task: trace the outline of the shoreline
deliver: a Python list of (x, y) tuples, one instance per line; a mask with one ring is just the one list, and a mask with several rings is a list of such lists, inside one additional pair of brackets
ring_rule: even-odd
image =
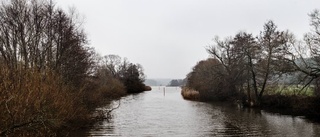
[(274, 95), (267, 95), (263, 96), (263, 100), (259, 106), (251, 106), (247, 104), (242, 100), (238, 100), (234, 99), (221, 101), (217, 100), (201, 100), (201, 96), (197, 91), (197, 94), (190, 94), (196, 92), (190, 89), (186, 89), (181, 91), (181, 93), (182, 97), (186, 100), (204, 102), (208, 102), (208, 103), (212, 102), (231, 103), (237, 104), (244, 108), (252, 109), (256, 109), (263, 110), (269, 113), (273, 113), (282, 115), (286, 115), (295, 116), (293, 117), (301, 116), (308, 120), (310, 120), (314, 122), (320, 123), (320, 97), (310, 96), (296, 96)]
[[(107, 112), (103, 113), (100, 114), (98, 110), (97, 112), (97, 109), (102, 108), (108, 106), (108, 107), (111, 106), (112, 102), (121, 100), (122, 97), (125, 97), (129, 95), (135, 94), (139, 94), (147, 91), (151, 91), (152, 88), (150, 86), (146, 86), (144, 91), (137, 93), (127, 93), (124, 95), (119, 96), (116, 98), (111, 99), (108, 101), (103, 105), (95, 106), (95, 108), (91, 110), (90, 114), (86, 120), (78, 120), (67, 122), (69, 123), (65, 125), (57, 129), (57, 130), (56, 134), (59, 136), (63, 136), (67, 135), (74, 136), (79, 136), (86, 132), (90, 130), (90, 128), (96, 124), (97, 123), (106, 120), (111, 119), (111, 117), (106, 116), (108, 115)], [(118, 108), (109, 108), (109, 110), (112, 110), (109, 113)]]

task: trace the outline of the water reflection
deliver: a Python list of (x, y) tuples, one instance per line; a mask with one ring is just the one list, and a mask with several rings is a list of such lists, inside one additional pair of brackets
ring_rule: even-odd
[(186, 136), (200, 137), (205, 136), (320, 136), (320, 127), (318, 124), (307, 122), (303, 118), (272, 114), (256, 109), (245, 109), (232, 105), (228, 105), (220, 103), (208, 103), (183, 100), (180, 94), (180, 88), (165, 88), (165, 94), (163, 88), (153, 87), (153, 91), (146, 92), (141, 94), (133, 95), (122, 98), (120, 108), (113, 112), (113, 119), (108, 122), (104, 121), (97, 123), (85, 136), (171, 136), (179, 137)]

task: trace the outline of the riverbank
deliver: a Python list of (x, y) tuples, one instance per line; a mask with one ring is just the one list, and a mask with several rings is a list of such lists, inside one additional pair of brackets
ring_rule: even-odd
[(262, 109), (266, 109), (268, 111), (283, 114), (297, 116), (304, 116), (309, 119), (320, 121), (319, 117), (320, 115), (320, 97), (308, 96), (295, 96), (275, 95), (265, 95), (262, 100), (260, 108)]
[(85, 84), (84, 84), (82, 98), (78, 98), (82, 100), (82, 104), (78, 104), (78, 105), (74, 107), (83, 107), (85, 110), (83, 114), (74, 114), (81, 116), (81, 117), (74, 119), (65, 119), (64, 124), (54, 130), (56, 136), (65, 136), (72, 132), (85, 129), (89, 126), (92, 125), (102, 118), (102, 116), (95, 114), (99, 114), (96, 110), (97, 108), (110, 105), (113, 100), (116, 100), (128, 95), (126, 91), (125, 87), (119, 80), (111, 78), (107, 81), (107, 83), (102, 82), (102, 84), (100, 79), (90, 78), (89, 78), (85, 80)]
[[(103, 94), (108, 95), (108, 97), (97, 94), (95, 99), (91, 101), (91, 104), (90, 111), (87, 115), (87, 119), (78, 119), (73, 121), (69, 121), (68, 123), (61, 127), (57, 130), (57, 136), (66, 136), (64, 135), (78, 136), (77, 134), (87, 130), (91, 127), (98, 122), (111, 119), (110, 114), (113, 110), (117, 110), (120, 106), (120, 102), (121, 98), (132, 95), (132, 94), (136, 94), (138, 93), (133, 93), (123, 92), (119, 90), (117, 92), (114, 88), (113, 91), (115, 92), (106, 92)], [(145, 91), (150, 91), (153, 89), (149, 86), (145, 86), (145, 87), (144, 91), (138, 92), (141, 93)], [(117, 102), (118, 99), (119, 101), (116, 107), (115, 105), (111, 102)], [(99, 108), (103, 108), (104, 109), (99, 109)]]
[[(291, 136), (295, 137), (304, 136), (320, 136), (320, 125), (309, 121), (300, 117), (294, 117), (286, 115), (281, 115), (270, 113), (257, 109), (241, 108), (234, 104), (221, 102), (212, 102), (190, 101), (186, 100), (181, 97), (181, 92), (180, 88), (172, 87), (166, 87), (164, 95), (163, 88), (154, 87), (152, 91), (139, 94), (129, 95), (121, 98), (121, 107), (112, 113), (112, 118), (109, 122), (106, 120), (99, 122), (88, 128), (91, 128), (84, 132), (82, 131), (71, 136), (81, 137), (94, 136), (110, 136), (125, 137), (146, 136), (159, 137), (166, 136), (173, 137), (190, 136), (194, 137), (213, 136)], [(116, 100), (111, 106), (115, 108), (118, 104)]]
[[(320, 123), (320, 97), (310, 96), (287, 95), (264, 95), (260, 106), (250, 105), (246, 104), (245, 101), (238, 101), (234, 99), (226, 100), (222, 102), (229, 103), (233, 103), (235, 102), (239, 104), (244, 107), (257, 109), (261, 109), (265, 110), (269, 112), (295, 116), (305, 116), (305, 117), (314, 121), (319, 121)], [(186, 87), (182, 88), (181, 93), (182, 97), (187, 100), (198, 101), (205, 101), (200, 98), (201, 94), (200, 93), (194, 90), (193, 90)], [(222, 101), (216, 100), (217, 102), (221, 102)]]

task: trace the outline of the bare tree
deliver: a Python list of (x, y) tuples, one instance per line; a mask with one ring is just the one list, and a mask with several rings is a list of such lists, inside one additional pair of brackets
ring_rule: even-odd
[[(78, 23), (71, 17), (72, 15), (67, 13), (60, 9), (56, 8), (52, 1), (40, 0), (11, 0), (9, 1), (1, 1), (0, 6), (0, 61), (1, 65), (0, 74), (0, 81), (1, 85), (0, 92), (0, 107), (7, 109), (2, 109), (0, 127), (5, 130), (0, 132), (0, 134), (6, 134), (14, 132), (18, 128), (38, 126), (40, 130), (48, 127), (41, 127), (38, 125), (47, 125), (51, 118), (67, 118), (74, 117), (62, 112), (69, 109), (71, 113), (79, 112), (83, 106), (78, 106), (80, 110), (70, 107), (77, 103), (82, 101), (74, 99), (73, 96), (67, 96), (81, 92), (79, 85), (84, 82), (84, 79), (88, 74), (93, 62), (91, 57), (93, 50), (85, 46), (87, 44), (86, 35), (82, 30)], [(59, 104), (61, 109), (55, 114), (45, 110), (49, 108), (54, 110)], [(71, 100), (61, 100), (68, 97)], [(44, 104), (48, 108), (42, 107)]]
[(230, 95), (229, 91), (225, 91), (225, 86), (229, 86), (226, 83), (224, 75), (226, 72), (223, 66), (217, 59), (213, 58), (208, 58), (210, 59), (200, 61), (194, 66), (192, 70), (187, 76), (187, 82), (186, 86), (199, 92), (202, 100), (224, 100), (230, 97), (229, 95)]
[(271, 77), (273, 77), (278, 73), (280, 69), (279, 68), (283, 65), (281, 62), (285, 56), (288, 49), (287, 46), (288, 41), (289, 43), (288, 35), (289, 37), (289, 32), (282, 31), (278, 31), (276, 25), (272, 22), (274, 21), (268, 21), (264, 26), (264, 30), (263, 30), (258, 38), (258, 44), (261, 49), (260, 54), (261, 52), (259, 59), (257, 63), (258, 70), (256, 74), (260, 77), (260, 79), (256, 78), (254, 80), (257, 85), (253, 86), (256, 87), (259, 85), (259, 90), (255, 88), (255, 92), (258, 103), (260, 103), (261, 99), (266, 88), (268, 82), (271, 82)]
[(219, 61), (224, 68), (225, 71), (221, 71), (225, 73), (218, 73), (221, 74), (224, 79), (225, 86), (224, 87), (226, 92), (229, 92), (234, 94), (239, 93), (240, 89), (241, 90), (246, 78), (245, 77), (245, 57), (243, 53), (242, 55), (242, 50), (240, 46), (233, 43), (233, 38), (231, 37), (228, 38), (223, 41), (219, 40), (217, 36), (215, 39), (215, 44), (207, 48), (207, 52), (212, 56)]
[[(255, 38), (250, 34), (243, 32), (238, 33), (234, 38), (230, 37), (223, 41), (220, 41), (217, 37), (215, 40), (215, 45), (209, 47), (207, 50), (213, 57), (219, 60), (224, 67), (227, 73), (224, 74), (224, 76), (227, 80), (231, 88), (230, 90), (239, 92), (245, 87), (247, 87), (247, 95), (250, 102), (251, 98), (251, 88), (252, 86), (255, 95), (255, 99), (258, 105), (259, 104), (267, 86), (272, 81), (275, 76), (280, 76), (284, 68), (285, 64), (289, 64), (287, 62), (283, 61), (285, 56), (288, 49), (287, 45), (290, 39), (290, 34), (286, 31), (278, 31), (276, 25), (272, 21), (268, 21), (264, 26), (264, 29), (259, 36)], [(246, 86), (243, 85), (247, 82)]]
[(247, 102), (248, 103), (252, 102), (251, 93), (251, 87), (253, 87), (253, 90), (257, 96), (257, 93), (258, 90), (256, 78), (257, 80), (257, 74), (256, 63), (258, 59), (260, 48), (258, 45), (256, 40), (252, 35), (245, 32), (241, 32), (237, 34), (231, 42), (234, 46), (238, 48), (238, 57), (242, 57), (243, 69), (247, 69), (243, 72), (244, 76), (242, 77), (246, 78), (243, 80), (247, 83), (242, 87), (243, 91), (246, 86)]
[(106, 68), (111, 75), (115, 77), (119, 77), (119, 72), (121, 68), (121, 64), (123, 62), (121, 62), (122, 60), (120, 56), (116, 55), (107, 55), (105, 56), (104, 57), (104, 61), (103, 59), (104, 65), (102, 66), (106, 67)]
[(295, 70), (304, 74), (303, 78), (302, 79), (301, 78), (299, 83), (304, 83), (304, 85), (301, 90), (302, 91), (303, 90), (315, 81), (315, 87), (316, 85), (315, 93), (318, 94), (320, 90), (319, 91), (319, 87), (320, 65), (320, 32), (320, 14), (318, 10), (314, 10), (313, 12), (309, 14), (310, 20), (311, 32), (308, 32), (304, 37), (304, 41), (292, 41), (289, 52), (287, 52), (286, 60), (290, 62), (295, 69)]

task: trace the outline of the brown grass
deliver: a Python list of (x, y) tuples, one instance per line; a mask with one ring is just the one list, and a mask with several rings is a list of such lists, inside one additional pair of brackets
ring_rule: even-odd
[(107, 101), (123, 96), (126, 94), (124, 86), (119, 80), (111, 79), (107, 82), (101, 82), (102, 80), (89, 79), (84, 81), (84, 84), (77, 87), (69, 86), (63, 83), (61, 77), (50, 71), (39, 72), (34, 70), (18, 70), (14, 71), (1, 67), (0, 72), (0, 136), (60, 136), (56, 133), (62, 129), (67, 128), (68, 130), (72, 127), (79, 127), (84, 122), (89, 120), (91, 112), (98, 106), (105, 105)]
[(153, 89), (149, 86), (145, 86), (145, 91), (151, 91)]
[(182, 95), (184, 99), (193, 100), (199, 100), (200, 98), (200, 96), (199, 92), (189, 88), (185, 87), (183, 87), (181, 91), (181, 95)]
[(0, 134), (14, 136), (34, 136), (53, 135), (55, 134), (55, 130), (63, 125), (68, 121), (86, 118), (87, 110), (81, 105), (81, 92), (75, 92), (74, 89), (61, 83), (62, 79), (53, 73), (48, 71), (43, 74), (36, 72), (38, 71), (29, 70), (24, 72), (18, 71), (12, 73), (8, 70), (2, 68), (0, 72), (1, 73), (0, 100), (0, 125), (1, 129)]
[(89, 109), (93, 109), (99, 106), (100, 106), (104, 105), (110, 101), (121, 97), (127, 94), (126, 89), (125, 91), (125, 86), (117, 79), (110, 77), (109, 80), (106, 81), (98, 79), (90, 79), (86, 80), (87, 86), (86, 84), (85, 95), (85, 99), (86, 104)]

